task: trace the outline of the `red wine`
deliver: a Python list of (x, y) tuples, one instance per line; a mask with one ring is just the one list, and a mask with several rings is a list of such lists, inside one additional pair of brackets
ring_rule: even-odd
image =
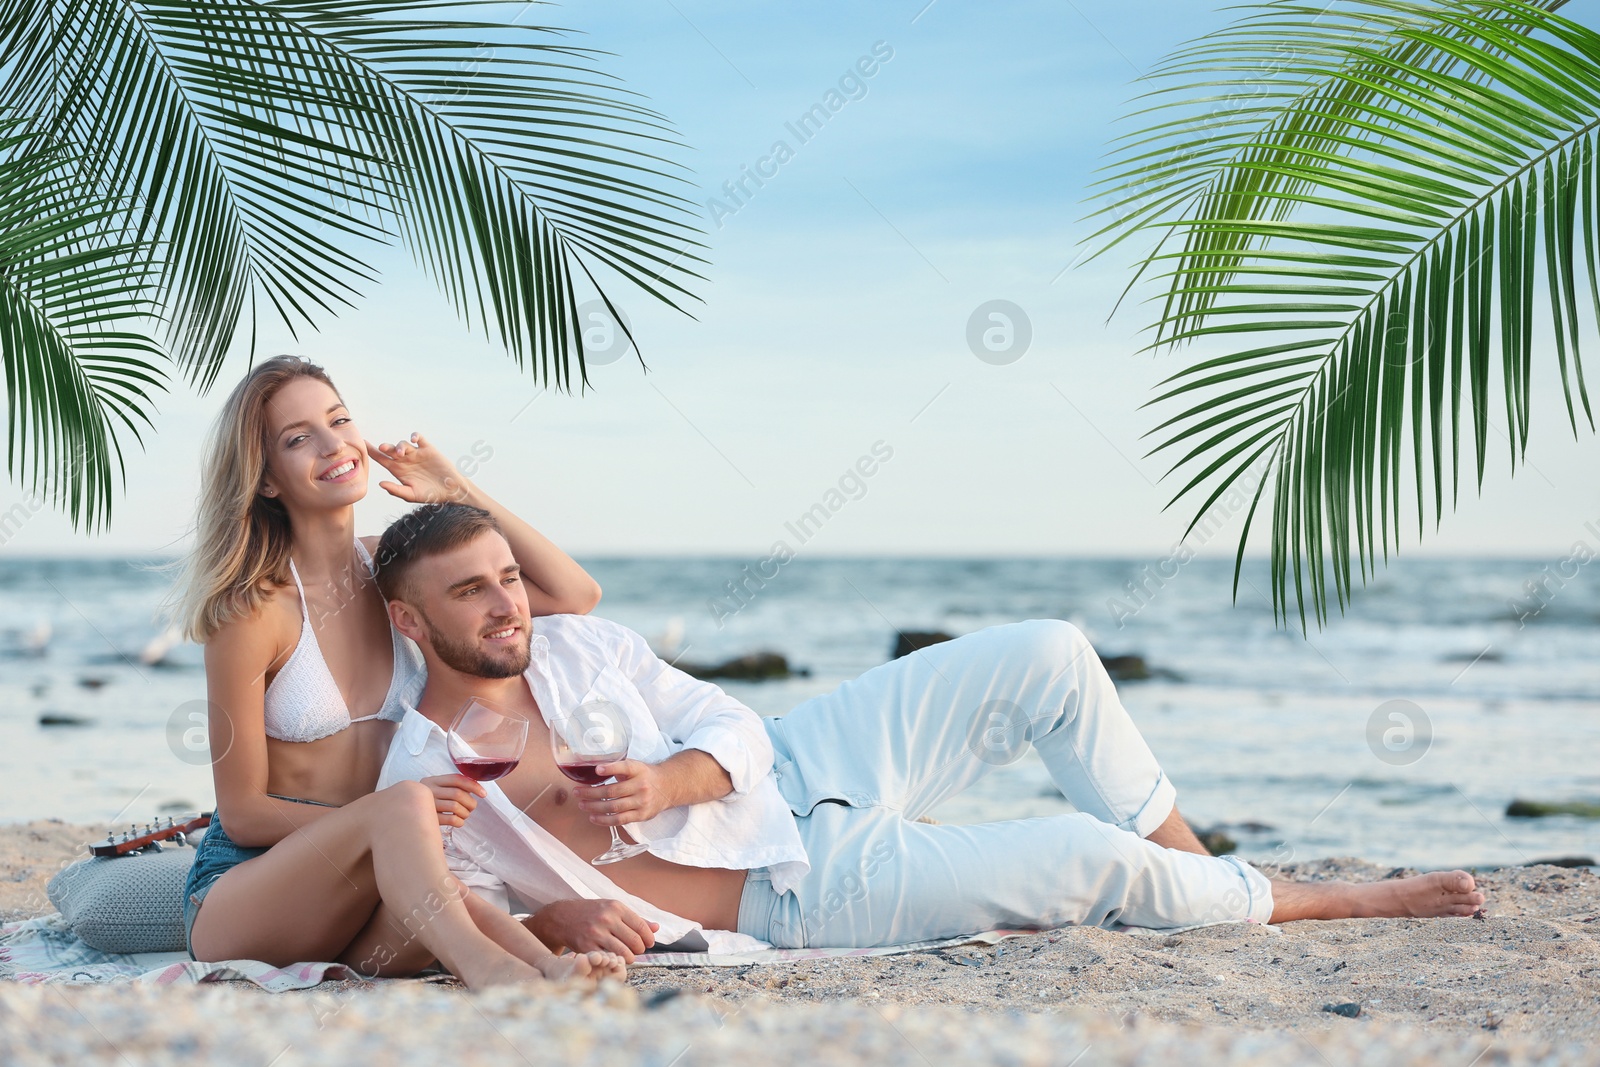
[(519, 759), (513, 758), (509, 759), (493, 757), (468, 757), (453, 760), (460, 773), (479, 782), (493, 781), (510, 773), (519, 764)]
[(566, 764), (558, 764), (558, 769), (570, 779), (580, 784), (592, 786), (601, 784), (609, 779), (610, 775), (600, 775), (595, 769), (599, 764), (613, 762), (609, 759), (600, 761)]

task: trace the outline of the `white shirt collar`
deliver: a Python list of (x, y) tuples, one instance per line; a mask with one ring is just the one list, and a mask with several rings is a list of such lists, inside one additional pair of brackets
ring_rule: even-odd
[(400, 723), (396, 740), (402, 744), (412, 757), (416, 757), (422, 754), (434, 730), (439, 730), (438, 726), (413, 707), (405, 704), (405, 714)]

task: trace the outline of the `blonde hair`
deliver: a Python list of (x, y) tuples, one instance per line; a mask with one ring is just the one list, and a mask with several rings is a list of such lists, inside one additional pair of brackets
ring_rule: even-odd
[(185, 561), (170, 614), (186, 638), (203, 644), (228, 622), (253, 615), (276, 588), (290, 584), (291, 521), (281, 501), (260, 494), (267, 472), (268, 423), (267, 410), (270, 399), (290, 381), (310, 377), (338, 391), (322, 367), (295, 356), (276, 356), (258, 365), (234, 388), (212, 428), (205, 445), (193, 549)]

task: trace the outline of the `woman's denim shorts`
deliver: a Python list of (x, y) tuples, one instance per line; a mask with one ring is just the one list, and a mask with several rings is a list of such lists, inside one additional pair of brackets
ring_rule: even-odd
[[(229, 838), (223, 828), (218, 814), (213, 811), (211, 822), (200, 842), (184, 888), (183, 914), (187, 949), (193, 959), (192, 929), (204, 898), (217, 880), (231, 868), (265, 853), (269, 849), (239, 846)], [(268, 794), (276, 799), (327, 807), (334, 806), (314, 801)]]

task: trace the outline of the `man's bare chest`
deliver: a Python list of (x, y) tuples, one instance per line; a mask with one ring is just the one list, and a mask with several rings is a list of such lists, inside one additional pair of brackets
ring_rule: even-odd
[(511, 803), (558, 838), (572, 845), (574, 838), (584, 840), (609, 834), (590, 823), (587, 816), (578, 808), (573, 790), (575, 783), (565, 776), (556, 765), (550, 744), (549, 728), (537, 714), (531, 724), (523, 758), (512, 772), (497, 783)]

